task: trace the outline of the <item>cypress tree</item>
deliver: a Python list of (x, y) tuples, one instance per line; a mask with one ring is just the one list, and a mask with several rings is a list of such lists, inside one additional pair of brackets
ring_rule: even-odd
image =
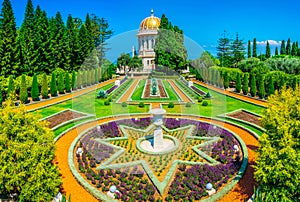
[(80, 72), (78, 72), (77, 75), (76, 83), (77, 89), (81, 89), (82, 87), (82, 73)]
[(267, 40), (266, 49), (266, 58), (270, 58), (271, 56), (271, 51), (270, 46), (268, 41)]
[(293, 42), (292, 46), (291, 55), (293, 56), (297, 56), (298, 50), (298, 46), (297, 48), (296, 42)]
[(224, 77), (224, 87), (226, 90), (229, 86), (229, 77), (227, 72), (225, 72)]
[(11, 76), (10, 74), (8, 84), (7, 97), (9, 97), (11, 93), (15, 93), (14, 90), (15, 92), (14, 81), (12, 74)]
[(47, 76), (44, 72), (43, 77), (43, 78), (41, 90), (42, 98), (45, 99), (49, 98), (48, 93), (49, 93), (48, 90), (48, 85)]
[(272, 93), (273, 95), (275, 91), (274, 88), (274, 83), (273, 78), (271, 75), (268, 85), (268, 96), (272, 95)]
[(241, 77), (240, 73), (237, 73), (236, 89), (236, 92), (239, 93), (240, 93), (241, 89)]
[(71, 92), (71, 89), (70, 76), (68, 72), (64, 73), (66, 74), (65, 77), (65, 88), (67, 93)]
[(80, 50), (78, 37), (78, 33), (75, 26), (74, 21), (74, 20), (70, 14), (69, 15), (67, 21), (67, 25), (66, 27), (67, 31), (67, 35), (69, 44), (70, 52), (70, 69), (75, 70), (79, 69), (79, 68), (82, 63), (79, 56), (80, 54), (79, 52)]
[(257, 57), (257, 49), (256, 38), (254, 38), (253, 43), (253, 50), (252, 57)]
[(26, 75), (22, 75), (21, 79), (20, 94), (20, 99), (21, 103), (25, 103), (25, 105), (28, 101), (28, 94), (26, 82)]
[(74, 69), (72, 72), (72, 89), (75, 90), (76, 90), (76, 86), (77, 88), (76, 83), (76, 73)]
[(58, 90), (59, 94), (64, 94), (65, 92), (65, 83), (64, 78), (62, 73), (60, 73), (58, 77)]
[(275, 56), (279, 54), (278, 49), (278, 47), (276, 47), (275, 50)]
[(247, 73), (245, 73), (243, 79), (243, 83), (242, 90), (244, 95), (247, 95), (248, 93), (249, 78), (249, 74)]
[(280, 54), (282, 55), (286, 54), (285, 40), (282, 40), (281, 45)]
[(40, 100), (39, 95), (39, 88), (38, 83), (37, 76), (35, 73), (33, 76), (32, 85), (31, 92), (31, 96), (33, 101), (38, 101)]
[(286, 45), (286, 53), (287, 55), (291, 55), (291, 41), (289, 37)]
[(248, 42), (248, 53), (247, 54), (248, 58), (251, 58), (251, 43), (249, 39)]
[(18, 46), (17, 41), (17, 32), (15, 19), (10, 0), (3, 0), (1, 13), (0, 16), (0, 51), (0, 70), (1, 70), (0, 74), (6, 77), (10, 75), (14, 75), (16, 76), (20, 74), (18, 71), (19, 69), (20, 56), (19, 51), (20, 46)]
[(58, 95), (57, 92), (57, 85), (55, 72), (52, 72), (51, 80), (50, 87), (50, 92), (51, 96), (57, 96)]
[(254, 73), (251, 74), (250, 89), (250, 93), (253, 98), (254, 96), (255, 98), (257, 89), (256, 84), (256, 79)]
[(258, 95), (260, 99), (263, 99), (265, 96), (265, 87), (264, 78), (261, 74), (259, 84), (259, 88)]
[(35, 43), (36, 38), (34, 30), (34, 16), (34, 8), (31, 0), (28, 0), (26, 6), (24, 20), (21, 26), (20, 33), (19, 38), (20, 36), (20, 41), (22, 48), (22, 57), (23, 55), (22, 61), (22, 65), (23, 67), (21, 71), (30, 75), (32, 75), (34, 71), (35, 66), (37, 65), (36, 62), (36, 56), (35, 52), (37, 47)]

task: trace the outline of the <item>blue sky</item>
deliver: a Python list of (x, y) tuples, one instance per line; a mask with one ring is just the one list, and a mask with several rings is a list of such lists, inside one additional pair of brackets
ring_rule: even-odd
[[(184, 34), (201, 47), (214, 53), (217, 40), (225, 29), (233, 38), (237, 32), (244, 41), (251, 40), (256, 36), (259, 46), (264, 47), (266, 40), (272, 40), (273, 47), (280, 45), (277, 41), (286, 40), (290, 37), (292, 41), (300, 41), (300, 23), (299, 18), (300, 4), (300, 0), (250, 0), (208, 0), (204, 1), (200, 0), (151, 0), (147, 1), (139, 0), (123, 1), (85, 0), (32, 0), (35, 6), (40, 5), (43, 10), (46, 10), (48, 16), (54, 16), (57, 11), (60, 11), (65, 21), (69, 13), (74, 17), (85, 18), (86, 13), (94, 13), (98, 16), (107, 19), (111, 27), (114, 31), (114, 37), (127, 31), (128, 37), (130, 34), (130, 40), (122, 38), (118, 43), (125, 41), (123, 46), (131, 46), (127, 49), (131, 50), (132, 44), (136, 46), (135, 32), (131, 30), (137, 30), (141, 21), (150, 15), (150, 10), (154, 9), (155, 15), (159, 17), (164, 13), (174, 25), (177, 25), (184, 30)], [(17, 25), (20, 26), (24, 16), (25, 7), (27, 0), (12, 0), (13, 7)], [(258, 50), (264, 53), (265, 49), (263, 48)]]

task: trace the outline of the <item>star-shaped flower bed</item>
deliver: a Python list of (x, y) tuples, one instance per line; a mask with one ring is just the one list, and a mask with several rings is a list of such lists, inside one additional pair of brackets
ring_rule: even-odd
[[(78, 169), (85, 174), (85, 178), (105, 193), (110, 185), (117, 185), (121, 190), (116, 196), (124, 202), (129, 198), (133, 198), (141, 200), (150, 200), (160, 198), (164, 198), (170, 200), (175, 200), (181, 193), (183, 198), (196, 199), (205, 195), (205, 183), (210, 182), (215, 183), (216, 188), (220, 187), (229, 180), (229, 176), (231, 176), (238, 171), (240, 165), (242, 153), (233, 151), (233, 144), (238, 144), (232, 134), (225, 130), (209, 124), (195, 121), (184, 121), (183, 126), (178, 125), (178, 121), (167, 119), (165, 123), (167, 127), (162, 126), (164, 137), (174, 141), (174, 148), (166, 152), (158, 153), (154, 153), (147, 151), (140, 147), (140, 142), (150, 137), (153, 133), (155, 126), (151, 124), (148, 128), (140, 127), (133, 127), (135, 124), (129, 124), (128, 120), (117, 124), (114, 122), (101, 126), (102, 131), (99, 133), (95, 128), (80, 140), (77, 147), (83, 147), (84, 151), (82, 156), (77, 155)], [(197, 184), (187, 182), (188, 178), (196, 175)], [(217, 172), (213, 178), (205, 175), (211, 175), (211, 169)], [(148, 119), (143, 121), (144, 125), (150, 121)], [(197, 179), (203, 173), (203, 179)], [(190, 188), (185, 190), (187, 183)], [(200, 169), (203, 172), (197, 174)], [(181, 185), (182, 181), (186, 183)], [(209, 128), (213, 128), (212, 132)]]

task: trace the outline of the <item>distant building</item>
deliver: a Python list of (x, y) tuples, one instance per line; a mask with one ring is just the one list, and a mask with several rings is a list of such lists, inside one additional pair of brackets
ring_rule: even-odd
[(139, 30), (137, 35), (138, 39), (138, 57), (142, 59), (143, 65), (143, 71), (147, 71), (149, 72), (154, 69), (155, 65), (154, 60), (155, 60), (155, 56), (154, 47), (156, 38), (158, 33), (158, 29), (160, 25), (160, 18), (154, 16), (154, 12), (155, 11), (151, 10), (151, 16), (148, 17), (143, 20), (140, 24)]

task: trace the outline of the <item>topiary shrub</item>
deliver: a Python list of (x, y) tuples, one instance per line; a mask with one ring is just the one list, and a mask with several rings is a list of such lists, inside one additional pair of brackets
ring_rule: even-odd
[(40, 100), (39, 95), (39, 88), (38, 83), (37, 76), (35, 73), (33, 76), (32, 85), (31, 92), (31, 96), (33, 101), (38, 101)]
[(105, 106), (111, 105), (110, 104), (109, 100), (105, 100), (104, 103)]
[(206, 100), (202, 102), (202, 106), (208, 106), (208, 102)]
[(24, 75), (23, 74), (21, 80), (20, 95), (20, 101), (25, 104), (28, 103), (28, 95), (26, 83), (26, 76)]
[(168, 108), (174, 108), (174, 104), (175, 103), (171, 102), (168, 104)]
[(143, 108), (145, 106), (143, 102), (140, 102), (138, 106), (141, 108)]
[(127, 103), (125, 102), (123, 102), (122, 105), (122, 107), (127, 107)]
[(203, 101), (203, 97), (199, 96), (198, 99), (198, 103), (201, 103)]
[(185, 106), (187, 107), (191, 107), (193, 105), (189, 102), (187, 102)]

